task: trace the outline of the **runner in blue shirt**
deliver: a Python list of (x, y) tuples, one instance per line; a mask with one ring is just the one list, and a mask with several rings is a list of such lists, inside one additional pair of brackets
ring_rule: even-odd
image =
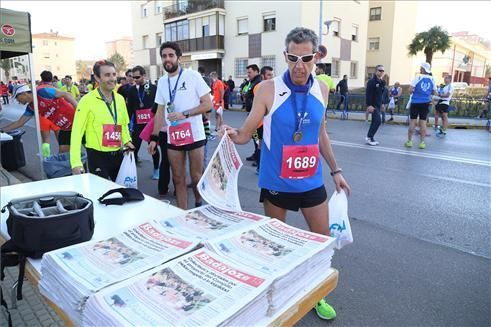
[[(320, 57), (318, 50), (318, 40), (315, 32), (306, 28), (295, 28), (287, 35), (285, 43), (286, 49), (284, 53), (288, 68), (285, 73), (271, 80), (263, 81), (255, 96), (251, 111), (242, 127), (238, 129), (223, 125), (221, 133), (227, 132), (235, 144), (246, 144), (263, 118), (263, 136), (261, 150), (259, 184), (261, 189), (260, 200), (264, 205), (265, 215), (285, 221), (287, 210), (297, 211), (300, 209), (311, 231), (329, 236), (328, 206), (326, 190), (323, 179), (321, 157), (326, 160), (337, 191), (344, 189), (350, 194), (350, 187), (341, 174), (342, 170), (337, 165), (325, 126), (324, 113), (329, 91), (324, 83), (320, 83), (311, 75), (315, 64)], [(323, 299), (314, 308), (321, 319), (333, 319), (336, 315), (334, 309)]]
[(412, 137), (414, 133), (418, 117), (419, 117), (420, 139), (419, 148), (423, 150), (426, 146), (425, 142), (426, 130), (426, 121), (429, 111), (429, 106), (433, 96), (437, 90), (436, 83), (431, 75), (431, 65), (425, 62), (420, 64), (420, 75), (415, 78), (411, 84), (410, 91), (411, 95), (410, 116), (410, 123), (408, 131), (408, 138), (405, 144), (405, 146), (409, 148), (413, 146)]

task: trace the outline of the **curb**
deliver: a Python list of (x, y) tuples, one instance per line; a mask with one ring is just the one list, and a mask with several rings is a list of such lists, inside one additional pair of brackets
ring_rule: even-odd
[[(486, 124), (480, 125), (464, 123), (450, 123), (448, 126), (449, 129), (481, 129), (485, 130), (486, 128)], [(390, 125), (407, 125), (405, 121), (394, 121), (390, 122), (386, 122), (385, 124)], [(230, 108), (225, 110), (227, 111), (242, 112), (246, 113), (245, 109), (237, 108)], [(328, 118), (330, 119), (334, 119), (341, 120), (340, 116), (336, 115), (335, 117), (332, 113), (328, 113)], [(360, 120), (356, 115), (353, 119), (353, 117), (347, 120), (358, 121), (364, 121), (363, 116)], [(363, 112), (362, 112), (358, 112), (356, 113), (363, 114)]]

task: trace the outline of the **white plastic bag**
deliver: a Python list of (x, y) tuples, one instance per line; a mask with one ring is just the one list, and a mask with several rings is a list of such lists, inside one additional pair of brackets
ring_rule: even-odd
[(394, 109), (395, 107), (395, 101), (393, 96), (392, 98), (391, 96), (390, 101), (388, 105), (389, 110), (390, 109)]
[(345, 245), (353, 243), (353, 238), (349, 220), (348, 215), (348, 204), (347, 197), (343, 189), (339, 194), (335, 191), (330, 199), (328, 204), (329, 208), (329, 213), (330, 233), (331, 237), (336, 238), (336, 248), (341, 249)]
[(122, 162), (115, 182), (120, 185), (129, 188), (137, 188), (137, 172), (135, 159), (133, 151), (129, 151), (124, 154), (125, 155)]

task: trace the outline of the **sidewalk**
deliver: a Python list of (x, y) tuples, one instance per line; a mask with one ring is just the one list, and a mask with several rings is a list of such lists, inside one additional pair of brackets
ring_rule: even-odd
[[(461, 118), (449, 117), (449, 124), (448, 128), (465, 129), (486, 129), (487, 119)], [(354, 112), (348, 111), (348, 120), (361, 121), (365, 120), (365, 112)], [(394, 115), (394, 121), (386, 122), (386, 124), (398, 124), (403, 125), (407, 124), (407, 115)], [(336, 111), (336, 114), (333, 113), (332, 109), (328, 109), (327, 115), (328, 119), (341, 119), (342, 111)], [(235, 111), (241, 111), (245, 112), (245, 110), (241, 109), (241, 105), (234, 105), (228, 110)], [(434, 117), (432, 114), (429, 119), (431, 125), (434, 125)], [(390, 118), (390, 114), (386, 114), (386, 119)]]

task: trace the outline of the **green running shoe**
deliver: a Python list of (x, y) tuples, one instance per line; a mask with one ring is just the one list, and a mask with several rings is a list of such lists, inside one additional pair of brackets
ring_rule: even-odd
[(405, 147), (408, 147), (409, 148), (413, 146), (413, 142), (411, 140), (407, 140), (409, 141), (405, 142)]
[(425, 149), (426, 147), (425, 143), (423, 142), (421, 142), (418, 147), (420, 148), (418, 149)]
[(315, 307), (315, 310), (317, 314), (321, 319), (326, 320), (331, 320), (335, 318), (336, 318), (336, 312), (332, 306), (327, 303), (323, 298)]

